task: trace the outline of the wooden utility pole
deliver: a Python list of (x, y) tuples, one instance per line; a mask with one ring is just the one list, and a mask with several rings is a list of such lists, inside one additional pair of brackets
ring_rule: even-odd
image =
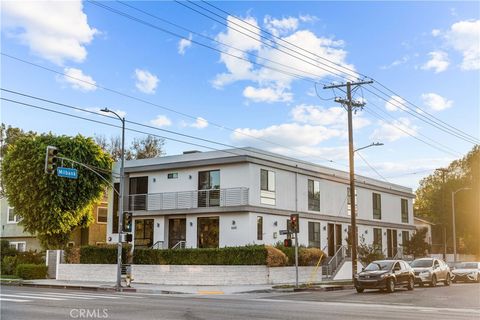
[(351, 218), (351, 235), (350, 233), (352, 249), (351, 247), (352, 259), (352, 281), (354, 280), (357, 269), (357, 241), (358, 243), (356, 228), (356, 205), (355, 200), (354, 157), (353, 130), (352, 111), (362, 107), (366, 104), (363, 102), (352, 101), (352, 86), (360, 86), (364, 84), (368, 84), (373, 83), (373, 81), (347, 82), (348, 83), (326, 86), (324, 86), (324, 89), (328, 89), (346, 87), (347, 98), (345, 99), (336, 98), (334, 102), (341, 103), (346, 108), (348, 116), (348, 127), (349, 149), (349, 167), (350, 189), (350, 200), (351, 208), (350, 212)]

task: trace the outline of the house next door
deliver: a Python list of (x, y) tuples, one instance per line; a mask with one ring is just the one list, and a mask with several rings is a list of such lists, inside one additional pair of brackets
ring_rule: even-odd
[(186, 219), (184, 218), (170, 218), (168, 228), (169, 226), (168, 237), (168, 247), (171, 248), (178, 244), (179, 242), (187, 240), (186, 239)]

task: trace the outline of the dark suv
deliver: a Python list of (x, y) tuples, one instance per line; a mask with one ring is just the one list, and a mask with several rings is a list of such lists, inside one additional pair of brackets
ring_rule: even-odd
[(410, 290), (414, 290), (414, 282), (415, 276), (411, 267), (403, 260), (379, 260), (372, 262), (365, 268), (355, 276), (354, 283), (356, 289), (358, 293), (362, 293), (366, 289), (385, 289), (389, 292), (394, 292), (396, 286), (406, 286)]

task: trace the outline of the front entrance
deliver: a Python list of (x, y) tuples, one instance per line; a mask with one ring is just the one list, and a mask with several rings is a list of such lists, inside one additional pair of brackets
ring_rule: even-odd
[(397, 230), (389, 229), (387, 229), (387, 253), (388, 257), (394, 257), (397, 253)]
[(154, 219), (136, 219), (135, 223), (134, 246), (137, 248), (150, 248), (153, 244), (153, 231)]
[(334, 255), (337, 250), (342, 246), (342, 225), (340, 224), (333, 224), (329, 223), (328, 226), (328, 254), (330, 257)]
[(171, 248), (178, 244), (179, 242), (187, 240), (186, 239), (186, 219), (184, 218), (170, 218), (169, 220), (168, 243), (168, 247)]
[(219, 248), (219, 217), (217, 216), (215, 217), (204, 217), (198, 218), (197, 223), (197, 244), (198, 248)]

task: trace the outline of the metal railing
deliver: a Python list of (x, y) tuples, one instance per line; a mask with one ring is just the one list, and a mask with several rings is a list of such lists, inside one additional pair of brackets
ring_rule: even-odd
[(220, 207), (248, 205), (248, 188), (242, 187), (236, 188), (216, 189), (187, 191), (144, 194), (136, 194), (128, 196), (129, 202), (129, 210), (133, 211), (168, 210), (173, 209), (188, 209), (206, 207)]
[(178, 242), (170, 249), (185, 249), (186, 243), (187, 242), (183, 240)]
[(348, 246), (340, 246), (336, 252), (330, 259), (327, 264), (323, 265), (323, 273), (327, 278), (331, 278), (334, 274), (337, 269), (340, 265), (346, 258), (347, 256)]
[(151, 249), (165, 249), (165, 242), (163, 241), (158, 241), (154, 243), (150, 248)]

